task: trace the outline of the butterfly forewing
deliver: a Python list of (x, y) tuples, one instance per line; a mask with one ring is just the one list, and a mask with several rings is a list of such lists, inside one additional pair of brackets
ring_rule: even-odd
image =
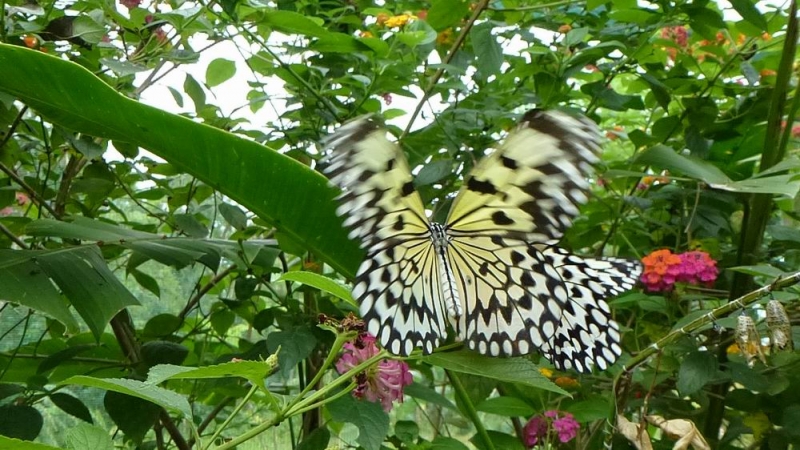
[(346, 217), (345, 224), (351, 231), (350, 237), (360, 241), (367, 254), (357, 272), (353, 294), (360, 304), (360, 310), (368, 329), (384, 347), (393, 353), (407, 355), (417, 346), (429, 353), (438, 345), (440, 337), (446, 335), (439, 282), (429, 225), (421, 200), (412, 183), (413, 179), (402, 151), (386, 138), (386, 132), (369, 119), (363, 118), (345, 125), (325, 144), (332, 149), (325, 172), (333, 183), (341, 188), (340, 203), (337, 213)]
[(578, 205), (585, 202), (589, 184), (586, 178), (597, 159), (595, 154), (599, 149), (599, 134), (594, 123), (585, 118), (578, 119), (561, 112), (534, 110), (528, 112), (499, 149), (483, 160), (473, 169), (453, 203), (446, 225), (455, 230), (503, 234), (511, 233), (526, 240), (538, 242), (556, 242), (578, 213)]

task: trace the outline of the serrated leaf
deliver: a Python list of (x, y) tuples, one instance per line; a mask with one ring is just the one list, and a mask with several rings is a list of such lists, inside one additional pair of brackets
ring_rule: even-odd
[(64, 450), (58, 447), (54, 447), (47, 445), (29, 441), (25, 441), (0, 435), (0, 449), (7, 450)]
[(487, 377), (501, 381), (519, 383), (564, 395), (569, 394), (542, 375), (539, 371), (537, 366), (525, 358), (495, 358), (483, 355), (471, 351), (463, 350), (459, 351), (435, 353), (421, 358), (426, 363), (454, 371)]
[(114, 450), (115, 446), (108, 431), (98, 426), (94, 426), (87, 423), (80, 423), (75, 426), (69, 428), (66, 435), (66, 444), (69, 449), (80, 450), (88, 449), (97, 450)]
[(354, 424), (359, 430), (357, 441), (365, 450), (379, 450), (389, 430), (389, 417), (379, 402), (372, 402), (354, 399), (351, 395), (345, 395), (334, 401), (327, 404), (326, 406), (331, 414), (332, 419), (339, 422), (346, 422)]
[(353, 305), (358, 305), (352, 297), (350, 289), (337, 281), (322, 275), (311, 272), (299, 271), (292, 271), (285, 273), (275, 281), (277, 282), (284, 281), (292, 281), (304, 284), (318, 289), (323, 292), (327, 293), (345, 301)]
[(172, 391), (156, 386), (136, 380), (128, 379), (119, 379), (111, 378), (103, 379), (86, 376), (73, 376), (59, 383), (59, 385), (78, 385), (99, 388), (139, 398), (150, 402), (169, 410), (181, 413), (186, 417), (191, 417), (191, 408), (186, 398)]

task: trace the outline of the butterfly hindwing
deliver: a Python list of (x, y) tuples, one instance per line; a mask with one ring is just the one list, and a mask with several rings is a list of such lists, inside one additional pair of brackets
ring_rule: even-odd
[(342, 126), (326, 144), (332, 150), (325, 171), (332, 183), (343, 189), (337, 213), (346, 217), (345, 224), (350, 230), (350, 237), (361, 242), (367, 254), (357, 272), (353, 294), (360, 305), (360, 310), (368, 329), (384, 347), (396, 354), (408, 355), (416, 346), (429, 353), (438, 345), (440, 337), (446, 335), (436, 263), (430, 238), (430, 229), (421, 200), (412, 183), (413, 179), (401, 149), (386, 138), (386, 132), (367, 117)]

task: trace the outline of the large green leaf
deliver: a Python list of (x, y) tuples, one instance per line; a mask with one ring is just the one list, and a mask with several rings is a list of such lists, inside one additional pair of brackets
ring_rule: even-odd
[[(127, 306), (139, 304), (135, 297), (125, 288), (107, 266), (97, 246), (92, 245), (43, 251), (27, 250), (0, 250), (0, 278), (2, 282), (4, 298), (43, 312), (71, 327), (75, 326), (74, 320), (64, 305), (63, 301), (53, 289), (50, 280), (56, 284), (89, 327), (98, 340), (106, 325), (114, 315)], [(35, 298), (34, 294), (42, 294), (44, 298)]]
[(356, 244), (348, 239), (335, 212), (335, 190), (329, 187), (324, 177), (299, 162), (246, 139), (137, 102), (123, 96), (79, 65), (21, 47), (0, 44), (0, 90), (15, 96), (35, 109), (52, 122), (83, 133), (133, 144), (147, 149), (168, 161), (180, 170), (194, 175), (280, 229), (283, 235), (302, 244), (340, 272), (352, 276), (363, 254)]
[(422, 358), (424, 362), (454, 371), (487, 377), (502, 381), (518, 383), (566, 395), (568, 394), (540, 373), (537, 366), (527, 359), (523, 358), (498, 358), (481, 355), (471, 351), (463, 350), (461, 351), (434, 353)]
[(169, 410), (181, 413), (186, 417), (192, 417), (191, 408), (186, 398), (172, 391), (147, 383), (131, 379), (103, 379), (86, 376), (74, 376), (60, 383), (62, 385), (76, 385), (94, 387), (116, 392), (140, 398), (156, 404)]

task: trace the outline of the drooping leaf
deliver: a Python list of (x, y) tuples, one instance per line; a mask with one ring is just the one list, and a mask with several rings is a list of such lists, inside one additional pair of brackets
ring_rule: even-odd
[(447, 369), (459, 372), (482, 376), (502, 381), (518, 383), (566, 395), (565, 391), (539, 373), (538, 367), (525, 358), (495, 358), (478, 354), (474, 352), (464, 350), (460, 351), (435, 353), (421, 358), (424, 362)]
[(359, 433), (357, 441), (365, 450), (379, 450), (389, 430), (389, 417), (379, 402), (372, 402), (354, 399), (351, 395), (345, 395), (334, 401), (325, 405), (335, 421), (352, 423), (358, 427)]

